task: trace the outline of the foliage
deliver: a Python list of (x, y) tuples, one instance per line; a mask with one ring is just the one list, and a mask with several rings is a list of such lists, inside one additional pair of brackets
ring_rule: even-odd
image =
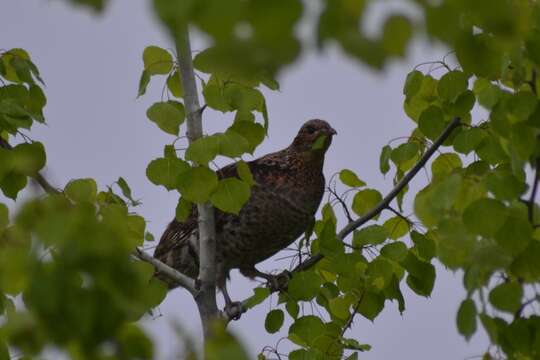
[[(416, 127), (404, 142), (385, 144), (380, 155), (381, 174), (392, 174), (395, 185), (402, 181), (456, 117), (462, 125), (444, 138), (436, 158), (429, 164), (430, 181), (419, 193), (409, 195), (407, 185), (392, 199), (397, 203), (372, 214), (385, 195), (367, 185), (352, 169), (343, 169), (330, 185), (332, 197), (314, 224), (313, 230), (298, 242), (299, 253), (307, 252), (319, 259), (303, 271), (295, 271), (286, 291), (280, 292), (278, 306), (269, 311), (263, 324), (269, 333), (283, 332), (297, 348), (288, 355), (292, 359), (353, 359), (371, 347), (345, 335), (357, 313), (373, 322), (389, 302), (395, 302), (399, 312), (405, 312), (404, 285), (420, 296), (430, 297), (436, 280), (435, 259), (451, 270), (461, 271), (467, 296), (457, 307), (457, 330), (468, 340), (482, 325), (497, 351), (507, 358), (534, 359), (540, 352), (540, 314), (536, 314), (540, 276), (540, 209), (535, 200), (540, 166), (540, 112), (537, 74), (540, 63), (540, 5), (534, 0), (478, 0), (408, 1), (420, 10), (416, 18), (404, 13), (388, 13), (376, 35), (366, 33), (363, 25), (374, 1), (324, 0), (312, 37), (321, 49), (335, 43), (347, 55), (379, 70), (392, 59), (404, 57), (411, 38), (422, 33), (450, 48), (456, 59), (453, 67), (446, 58), (430, 64), (440, 68), (416, 67), (404, 78), (404, 110)], [(6, 343), (29, 356), (39, 355), (45, 347), (53, 345), (75, 358), (152, 358), (152, 344), (134, 322), (164, 298), (165, 286), (152, 278), (154, 268), (129, 256), (152, 234), (145, 233), (145, 220), (131, 211), (138, 204), (124, 178), (118, 178), (119, 196), (111, 187), (102, 192), (92, 179), (74, 179), (61, 191), (28, 202), (10, 219), (6, 206), (0, 203), (0, 312), (6, 319), (0, 329), (0, 354), (6, 353)], [(186, 217), (192, 204), (209, 202), (222, 211), (237, 213), (249, 198), (253, 178), (241, 156), (252, 153), (264, 139), (270, 118), (261, 88), (278, 91), (277, 75), (304, 52), (295, 30), (306, 6), (300, 0), (248, 1), (153, 0), (155, 13), (175, 40), (188, 23), (209, 37), (208, 47), (194, 57), (205, 105), (219, 112), (235, 114), (232, 123), (220, 133), (206, 135), (187, 146), (185, 152), (176, 150), (187, 116), (183, 101), (185, 94), (175, 54), (153, 44), (144, 49), (138, 95), (143, 96), (151, 83), (161, 79), (167, 96), (149, 107), (146, 117), (171, 138), (162, 155), (150, 162), (145, 173), (151, 182), (181, 195), (176, 212), (178, 220)], [(26, 141), (11, 148), (6, 142), (38, 122), (43, 124), (46, 101), (39, 72), (26, 50), (14, 49), (0, 53), (0, 191), (13, 200), (47, 162), (43, 144)], [(218, 324), (213, 339), (206, 344), (208, 357), (246, 358), (245, 350)], [(220, 155), (237, 161), (238, 177), (220, 180), (212, 161)], [(351, 222), (368, 216), (350, 237), (340, 232), (334, 206), (343, 206)], [(269, 289), (257, 288), (245, 304), (248, 309), (261, 303), (271, 295)], [(327, 320), (313, 314), (299, 314), (302, 303), (313, 303), (325, 312)], [(105, 1), (73, 1), (101, 11)], [(414, 215), (404, 216), (407, 196), (413, 203)], [(263, 359), (279, 350), (266, 347), (258, 357)], [(15, 307), (15, 298), (20, 295), (25, 307)]]

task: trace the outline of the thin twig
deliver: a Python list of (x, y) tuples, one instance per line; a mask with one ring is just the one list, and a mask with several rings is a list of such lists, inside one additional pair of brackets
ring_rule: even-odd
[(365, 292), (365, 291), (361, 294), (360, 298), (356, 304), (347, 322), (343, 328), (342, 327), (341, 336), (342, 338), (343, 336), (347, 330), (351, 327), (354, 320), (354, 318), (358, 311), (360, 305), (363, 299)]
[(342, 198), (338, 195), (336, 191), (334, 191), (329, 185), (327, 188), (331, 195), (333, 195), (336, 199), (341, 205), (344, 212), (349, 222), (353, 221), (353, 220), (346, 204)]

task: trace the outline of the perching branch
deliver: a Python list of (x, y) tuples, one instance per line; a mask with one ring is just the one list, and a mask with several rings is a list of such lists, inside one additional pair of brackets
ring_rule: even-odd
[(134, 256), (141, 260), (149, 263), (154, 266), (156, 270), (174, 280), (181, 286), (190, 292), (194, 297), (197, 293), (197, 291), (194, 280), (186, 275), (160, 261), (152, 256), (141, 250), (137, 248), (134, 254)]
[[(339, 232), (337, 236), (340, 240), (344, 240), (350, 233), (375, 217), (384, 210), (389, 208), (391, 202), (408, 184), (425, 165), (431, 157), (450, 135), (454, 129), (461, 125), (460, 118), (454, 118), (439, 137), (427, 150), (419, 161), (415, 165), (388, 194), (385, 198), (365, 215), (357, 220), (350, 222)], [(324, 255), (319, 253), (310, 257), (306, 260), (295, 267), (292, 272), (293, 273), (304, 271), (309, 269), (315, 265), (324, 258)], [(241, 314), (247, 311), (246, 305), (249, 301), (245, 299), (242, 304)], [(272, 289), (270, 291), (277, 291)]]
[[(215, 231), (214, 209), (209, 202), (197, 205), (199, 217), (199, 261), (199, 272), (200, 290), (195, 299), (198, 306), (205, 336), (209, 337), (211, 322), (219, 316), (216, 300), (216, 290)], [(175, 35), (176, 43), (177, 59), (184, 91), (184, 100), (187, 113), (187, 135), (190, 143), (203, 136), (201, 113), (194, 73), (188, 27), (186, 23)]]

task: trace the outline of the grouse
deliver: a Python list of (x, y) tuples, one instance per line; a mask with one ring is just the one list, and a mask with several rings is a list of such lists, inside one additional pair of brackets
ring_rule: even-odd
[[(242, 274), (251, 278), (258, 276), (269, 280), (272, 276), (261, 272), (254, 268), (256, 264), (270, 257), (294, 242), (309, 226), (319, 206), (324, 193), (325, 183), (323, 172), (324, 156), (336, 132), (325, 120), (313, 119), (304, 123), (291, 145), (280, 151), (268, 154), (247, 163), (250, 169), (256, 184), (252, 187), (250, 198), (237, 215), (215, 210), (216, 236), (216, 283), (225, 296), (226, 302), (230, 303), (230, 299), (226, 291), (225, 284), (231, 269), (239, 269)], [(198, 277), (199, 266), (198, 249), (198, 220), (197, 207), (193, 206), (190, 214), (184, 222), (173, 220), (164, 232), (154, 253), (154, 257), (194, 279)], [(230, 164), (217, 171), (218, 178), (238, 177), (235, 164)], [(158, 273), (157, 277), (163, 280), (173, 289), (176, 285), (164, 275)]]

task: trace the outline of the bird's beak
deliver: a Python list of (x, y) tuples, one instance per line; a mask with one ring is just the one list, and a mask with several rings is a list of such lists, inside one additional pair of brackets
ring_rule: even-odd
[(337, 131), (334, 129), (330, 127), (330, 129), (328, 131), (329, 135), (337, 135)]

